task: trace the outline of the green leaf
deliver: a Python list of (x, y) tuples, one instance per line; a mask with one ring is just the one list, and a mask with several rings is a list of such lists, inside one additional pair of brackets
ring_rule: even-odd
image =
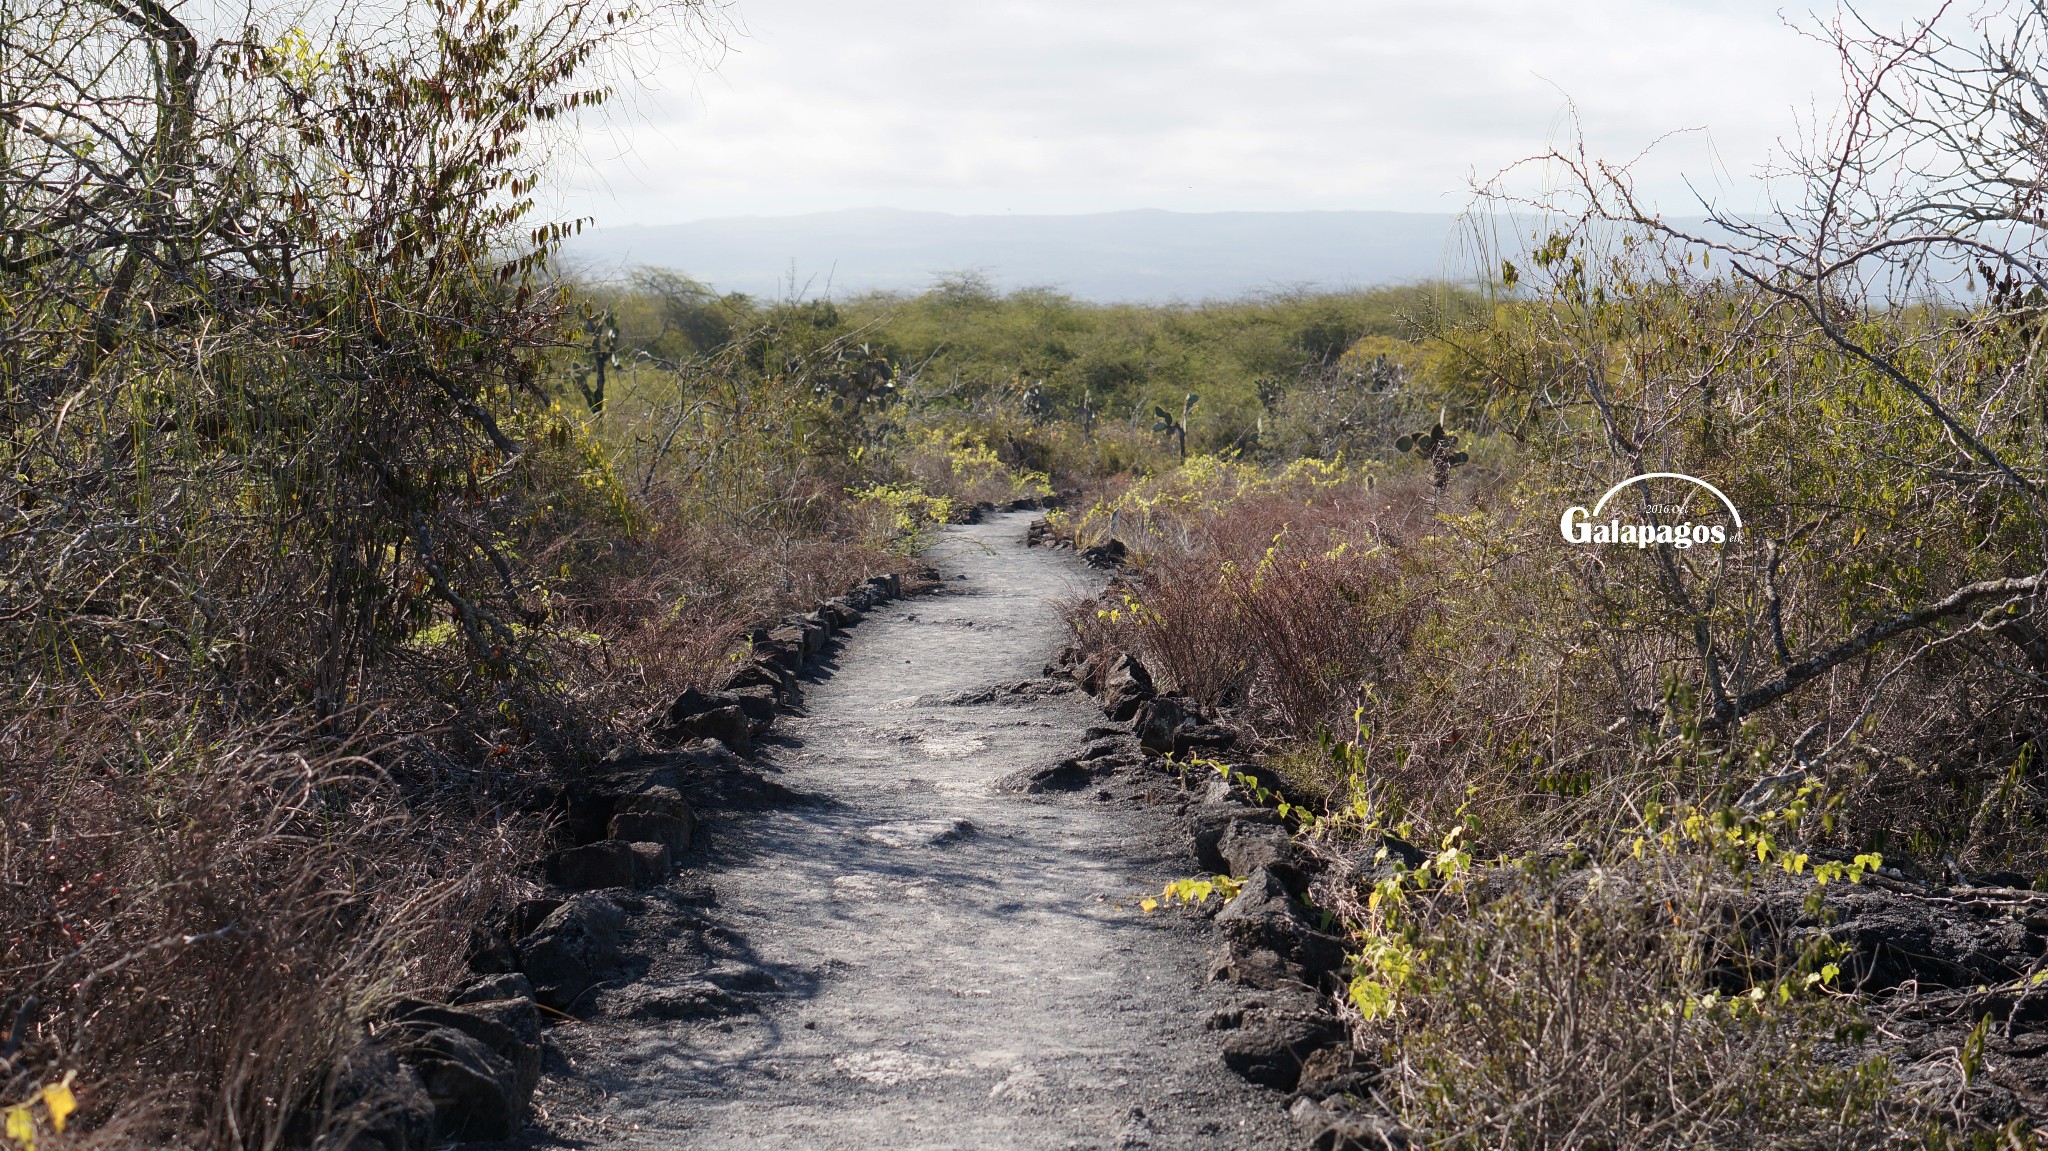
[(1446, 463), (1454, 466), (1463, 464), (1467, 462), (1469, 458), (1468, 453), (1461, 451), (1449, 456)]
[(1411, 435), (1404, 435), (1397, 440), (1395, 445), (1397, 452), (1405, 454), (1410, 451), (1415, 442), (1415, 436)]

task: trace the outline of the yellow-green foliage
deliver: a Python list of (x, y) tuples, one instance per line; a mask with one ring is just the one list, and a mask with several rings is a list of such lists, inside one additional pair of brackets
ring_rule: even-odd
[[(18, 1151), (34, 1151), (41, 1126), (46, 1123), (52, 1132), (60, 1135), (65, 1131), (69, 1118), (79, 1108), (71, 1088), (77, 1073), (68, 1071), (61, 1079), (36, 1089), (29, 1101), (4, 1109), (4, 1135)], [(37, 1119), (39, 1104), (41, 1119)]]
[(1219, 874), (1205, 878), (1186, 878), (1170, 881), (1164, 885), (1160, 896), (1146, 898), (1140, 901), (1141, 910), (1148, 913), (1163, 905), (1181, 904), (1198, 905), (1206, 902), (1212, 895), (1226, 903), (1235, 898), (1243, 888), (1243, 880)]
[(1338, 366), (1355, 376), (1363, 377), (1391, 369), (1413, 379), (1427, 372), (1443, 355), (1442, 345), (1376, 333), (1362, 336), (1348, 346), (1337, 360)]
[(956, 518), (956, 506), (950, 497), (933, 495), (914, 484), (872, 484), (852, 492), (858, 502), (881, 510), (885, 516), (885, 529), (880, 541), (907, 554), (915, 554), (928, 542), (933, 531)]
[[(1384, 1095), (1410, 1125), (1436, 1134), (1435, 1146), (1462, 1148), (1590, 1149), (1628, 1146), (1822, 1148), (1913, 1146), (1945, 1108), (1950, 1085), (1906, 1080), (1871, 1038), (1870, 1026), (1834, 987), (1835, 965), (1791, 955), (1754, 955), (1728, 924), (1745, 888), (1725, 870), (1688, 853), (1610, 864), (1523, 861), (1476, 874), (1450, 844), (1378, 905), (1376, 927), (1362, 935), (1350, 997), (1388, 1070)], [(1755, 981), (1726, 988), (1708, 964), (1756, 964)]]
[(894, 463), (928, 489), (945, 492), (961, 510), (983, 503), (1000, 504), (1050, 495), (1053, 489), (1045, 473), (1014, 466), (1004, 460), (982, 434), (970, 431), (927, 427), (893, 450)]
[(1114, 534), (1130, 542), (1167, 525), (1195, 517), (1225, 513), (1233, 501), (1260, 495), (1282, 495), (1312, 503), (1319, 491), (1356, 485), (1370, 488), (1380, 465), (1349, 465), (1341, 456), (1328, 460), (1304, 458), (1273, 471), (1236, 457), (1193, 454), (1183, 466), (1140, 479), (1110, 497), (1091, 503), (1078, 518), (1068, 515), (1062, 523), (1082, 547), (1101, 542)]
[(913, 362), (923, 362), (925, 379), (975, 387), (1005, 386), (1013, 379), (1041, 385), (1068, 419), (1087, 394), (1092, 396), (1104, 423), (1149, 424), (1152, 405), (1162, 404), (1177, 412), (1189, 392), (1202, 395), (1202, 412), (1191, 429), (1191, 445), (1222, 446), (1251, 430), (1259, 410), (1258, 381), (1295, 375), (1305, 363), (1337, 359), (1363, 335), (1403, 335), (1416, 314), (1438, 306), (1432, 289), (1394, 289), (1348, 294), (1304, 294), (1174, 305), (1094, 305), (1038, 289), (1002, 296), (964, 281), (913, 297), (882, 295), (857, 298), (842, 305), (850, 321), (874, 324), (878, 334)]
[(955, 479), (971, 487), (984, 484), (999, 484), (1013, 490), (1036, 496), (1051, 495), (1051, 488), (1045, 473), (1033, 471), (1017, 472), (1005, 464), (987, 444), (975, 438), (955, 435), (947, 449), (948, 462)]
[[(1382, 1088), (1403, 1118), (1447, 1147), (1494, 1148), (1911, 1146), (1943, 1115), (1948, 1087), (1900, 1077), (1840, 980), (1842, 949), (1819, 936), (1801, 944), (1746, 935), (1741, 910), (1766, 887), (1804, 887), (1810, 916), (1829, 882), (1857, 882), (1883, 862), (1874, 855), (1821, 863), (1785, 847), (1833, 807), (1804, 789), (1784, 807), (1753, 816), (1726, 809), (1648, 810), (1635, 834), (1605, 848), (1570, 845), (1544, 856), (1478, 861), (1471, 822), (1454, 825), (1419, 866), (1410, 869), (1382, 850), (1382, 874), (1351, 913), (1355, 960), (1346, 995), (1391, 1073)], [(1326, 821), (1323, 834), (1378, 834), (1370, 815)]]
[[(1471, 310), (1476, 302), (1466, 294), (1430, 287), (1329, 294), (1294, 293), (1195, 304), (1093, 305), (1041, 289), (1000, 295), (970, 278), (948, 280), (919, 295), (871, 294), (835, 301), (763, 304), (667, 273), (648, 273), (629, 286), (591, 288), (592, 305), (617, 316), (622, 333), (622, 395), (645, 388), (650, 364), (712, 359), (745, 345), (749, 361), (768, 371), (799, 366), (820, 377), (851, 378), (862, 361), (885, 361), (895, 375), (889, 392), (913, 409), (914, 422), (982, 431), (1004, 457), (1039, 471), (1072, 470), (1085, 459), (1092, 474), (1110, 474), (1162, 460), (1149, 429), (1155, 404), (1179, 411), (1187, 394), (1202, 396), (1189, 430), (1189, 450), (1249, 449), (1261, 443), (1260, 421), (1281, 419), (1273, 407), (1304, 374), (1324, 376), (1348, 390), (1386, 385), (1425, 368), (1425, 358), (1406, 338)], [(1078, 434), (1084, 406), (1089, 434)], [(1053, 425), (1075, 427), (1070, 438)]]

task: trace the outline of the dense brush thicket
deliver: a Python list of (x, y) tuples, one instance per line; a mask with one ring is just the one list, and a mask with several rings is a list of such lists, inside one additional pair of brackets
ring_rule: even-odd
[[(864, 473), (823, 430), (842, 423), (796, 365), (742, 365), (729, 424), (691, 428), (687, 450), (636, 453), (636, 428), (592, 423), (575, 397), (575, 318), (544, 264), (564, 229), (528, 218), (552, 124), (603, 98), (602, 64), (653, 24), (599, 4), (424, 0), (311, 32), (265, 11), (210, 29), (199, 12), (152, 3), (31, 3), (0, 12), (0, 687), (0, 1098), (11, 1139), (54, 1137), (69, 1097), (91, 1138), (254, 1148), (318, 1140), (336, 1069), (382, 1000), (447, 984), (477, 918), (527, 886), (544, 819), (535, 785), (636, 737), (646, 712), (680, 687), (714, 680), (749, 625), (898, 565), (899, 516), (849, 494)], [(782, 438), (756, 418), (769, 411), (801, 427)]]
[(674, 367), (732, 360), (812, 365), (836, 406), (878, 410), (902, 400), (896, 410), (871, 422), (870, 432), (885, 439), (939, 427), (972, 433), (1017, 464), (1075, 479), (1151, 469), (1166, 462), (1155, 427), (1164, 408), (1176, 417), (1195, 396), (1188, 450), (1281, 461), (1382, 447), (1388, 393), (1420, 365), (1415, 334), (1476, 311), (1476, 295), (1418, 287), (1331, 294), (1296, 291), (1240, 300), (1150, 306), (1087, 303), (1044, 288), (999, 295), (973, 276), (945, 278), (922, 295), (865, 294), (843, 299), (766, 301), (726, 294), (669, 271), (641, 271), (624, 285), (588, 285), (585, 347), (616, 353), (611, 388), (637, 391), (640, 403), (658, 402)]
[[(464, 913), (495, 897), (527, 831), (470, 817), (495, 803), (490, 785), (445, 787), (474, 764), (477, 744), (527, 743), (543, 602), (515, 562), (531, 520), (559, 492), (580, 493), (584, 461), (536, 388), (534, 354), (550, 341), (554, 307), (530, 275), (539, 249), (516, 232), (535, 178), (519, 155), (539, 124), (590, 98), (578, 80), (604, 38), (605, 12), (459, 3), (404, 5), (381, 33), (313, 39), (282, 26), (211, 37), (161, 5), (11, 5), (0, 21), (0, 508), (0, 665), (5, 687), (0, 976), (10, 1028), (0, 1090), (8, 1104), (67, 1073), (82, 1074), (88, 1118), (178, 1130), (214, 1144), (270, 1145), (317, 1097), (365, 1002), (396, 980), (431, 979), (457, 958)], [(409, 638), (440, 618), (456, 629), (449, 655), (408, 651)]]
[[(2028, 1145), (2043, 1118), (2020, 1054), (1984, 1054), (2024, 1029), (2039, 963), (2020, 948), (1999, 975), (1904, 981), (1826, 933), (1858, 906), (1841, 888), (1881, 864), (1906, 892), (2048, 886), (2042, 747), (2047, 726), (2048, 408), (2039, 178), (2048, 161), (2038, 94), (2045, 12), (2019, 4), (1963, 30), (1839, 40), (1854, 116), (1791, 174), (1800, 191), (1774, 222), (1721, 219), (1715, 232), (1683, 235), (1637, 207), (1624, 176), (1571, 153), (1548, 157), (1574, 195), (1542, 202), (1553, 224), (1503, 253), (1496, 298), (1477, 319), (1427, 323), (1382, 397), (1381, 451), (1275, 469), (1223, 457), (1110, 488), (1060, 525), (1085, 546), (1116, 532), (1141, 556), (1126, 589), (1071, 616), (1080, 642), (1138, 652), (1158, 679), (1256, 730), (1296, 794), (1321, 801), (1304, 834), (1362, 863), (1318, 892), (1360, 951), (1349, 994), (1360, 1039), (1382, 1059), (1381, 1101), (1437, 1145), (1481, 1147)], [(1649, 481), (1621, 491), (1607, 513), (1634, 522), (1723, 524), (1728, 545), (1572, 546), (1559, 518), (1633, 475), (1697, 475), (1733, 499), (1742, 531), (1711, 494), (1679, 481)], [(1370, 861), (1384, 831), (1431, 849), (1428, 865), (1396, 876)], [(1864, 945), (1899, 956), (1940, 950), (1899, 921)]]

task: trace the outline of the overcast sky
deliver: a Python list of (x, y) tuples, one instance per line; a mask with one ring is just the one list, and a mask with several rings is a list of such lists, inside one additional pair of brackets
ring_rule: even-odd
[[(1702, 129), (1667, 142), (1638, 168), (1640, 183), (1667, 212), (1687, 212), (1686, 177), (1739, 207), (1755, 201), (1752, 175), (1799, 121), (1831, 110), (1837, 81), (1830, 53), (1810, 37), (1815, 7), (1733, 0), (932, 0), (736, 0), (727, 52), (663, 64), (653, 90), (614, 104), (565, 180), (563, 209), (615, 225), (882, 206), (964, 213), (1074, 213), (1150, 207), (1186, 211), (1338, 209), (1457, 211), (1467, 204), (1469, 180), (1567, 137), (1566, 100), (1574, 101), (1593, 150), (1625, 158), (1672, 130)], [(1926, 6), (1887, 0), (1863, 10), (1894, 23)]]

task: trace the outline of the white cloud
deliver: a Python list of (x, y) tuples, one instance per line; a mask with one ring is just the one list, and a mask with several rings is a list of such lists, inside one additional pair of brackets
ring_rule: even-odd
[[(1681, 177), (1711, 183), (1718, 168), (1734, 180), (1726, 194), (1746, 198), (1750, 175), (1814, 102), (1832, 107), (1835, 73), (1829, 52), (1785, 23), (1812, 25), (1804, 9), (1684, 0), (1267, 0), (1254, 4), (1196, 0), (886, 0), (859, 6), (831, 0), (740, 0), (745, 29), (713, 71), (680, 59), (661, 68), (657, 90), (616, 107), (585, 142), (586, 161), (567, 170), (563, 208), (611, 223), (658, 223), (727, 215), (788, 213), (876, 205), (958, 212), (1076, 212), (1148, 207), (1188, 210), (1363, 208), (1445, 211), (1464, 206), (1468, 180), (1560, 140), (1569, 96), (1596, 153), (1621, 158), (1675, 129), (1706, 129), (1665, 143), (1641, 170), (1645, 189), (1673, 212), (1689, 206)], [(1912, 10), (1900, 5), (1878, 13), (1895, 21)]]

